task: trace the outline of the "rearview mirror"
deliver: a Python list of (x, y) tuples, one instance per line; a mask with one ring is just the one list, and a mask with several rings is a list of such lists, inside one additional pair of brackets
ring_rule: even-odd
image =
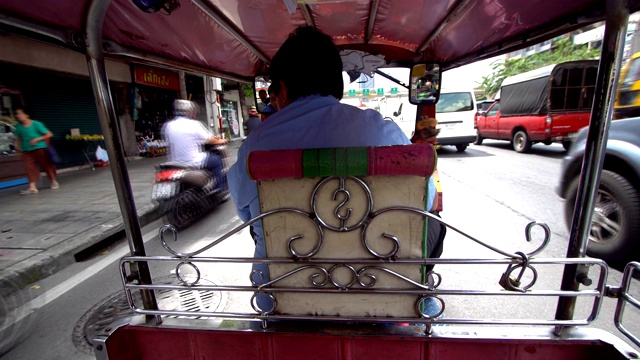
[(270, 113), (274, 112), (272, 106), (268, 106), (272, 103), (271, 102), (269, 91), (271, 84), (271, 78), (267, 75), (259, 75), (254, 78), (254, 93), (256, 106), (258, 113)]
[(427, 105), (436, 104), (439, 98), (441, 86), (441, 67), (437, 64), (427, 63), (413, 65), (410, 76), (410, 86), (409, 103), (416, 105)]

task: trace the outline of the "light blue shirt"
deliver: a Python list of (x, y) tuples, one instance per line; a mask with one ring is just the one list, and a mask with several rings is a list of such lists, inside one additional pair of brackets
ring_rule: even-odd
[[(380, 113), (372, 109), (363, 110), (341, 103), (332, 96), (325, 97), (314, 95), (297, 100), (271, 116), (251, 133), (239, 150), (237, 161), (227, 174), (231, 196), (237, 208), (239, 217), (245, 222), (261, 214), (256, 183), (249, 178), (247, 171), (247, 161), (249, 153), (259, 150), (269, 150), (377, 146), (410, 144), (409, 140), (399, 127), (393, 122), (384, 120)], [(256, 257), (266, 257), (261, 222), (255, 222), (254, 227), (257, 237)], [(428, 188), (428, 203), (430, 207), (433, 202), (436, 190), (434, 182), (431, 177)]]

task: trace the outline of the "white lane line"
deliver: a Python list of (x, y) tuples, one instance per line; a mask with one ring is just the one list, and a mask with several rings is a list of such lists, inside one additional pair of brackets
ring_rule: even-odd
[(220, 226), (219, 227), (217, 231), (218, 232), (220, 232), (225, 231), (231, 227), (236, 227), (240, 221), (239, 217), (236, 215), (227, 222), (227, 223)]
[[(129, 247), (125, 244), (115, 251), (61, 283), (55, 286), (41, 295), (18, 308), (13, 310), (11, 314), (6, 317), (9, 319), (13, 319), (13, 321), (4, 325), (0, 330), (0, 332), (20, 321), (27, 316), (58, 298), (75, 287), (91, 277), (112, 263), (129, 254)], [(158, 231), (157, 227), (143, 235), (143, 242), (146, 243), (155, 237)]]

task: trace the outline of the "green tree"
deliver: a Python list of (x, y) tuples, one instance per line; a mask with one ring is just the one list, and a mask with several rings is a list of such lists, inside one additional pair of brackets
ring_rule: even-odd
[(482, 81), (479, 85), (482, 87), (486, 95), (493, 97), (500, 88), (502, 83), (505, 78), (536, 69), (549, 65), (570, 61), (579, 60), (596, 59), (599, 57), (600, 51), (596, 49), (590, 49), (586, 44), (578, 45), (574, 44), (568, 39), (562, 39), (555, 42), (552, 49), (549, 51), (537, 53), (517, 59), (509, 59), (503, 62), (497, 61), (491, 64), (492, 72), (489, 76), (483, 76)]

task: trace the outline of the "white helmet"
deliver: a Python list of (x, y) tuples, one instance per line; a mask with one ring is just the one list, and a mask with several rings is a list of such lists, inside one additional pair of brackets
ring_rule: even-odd
[(195, 118), (198, 113), (198, 105), (193, 102), (188, 100), (178, 99), (174, 101), (174, 116), (185, 116), (191, 118)]

